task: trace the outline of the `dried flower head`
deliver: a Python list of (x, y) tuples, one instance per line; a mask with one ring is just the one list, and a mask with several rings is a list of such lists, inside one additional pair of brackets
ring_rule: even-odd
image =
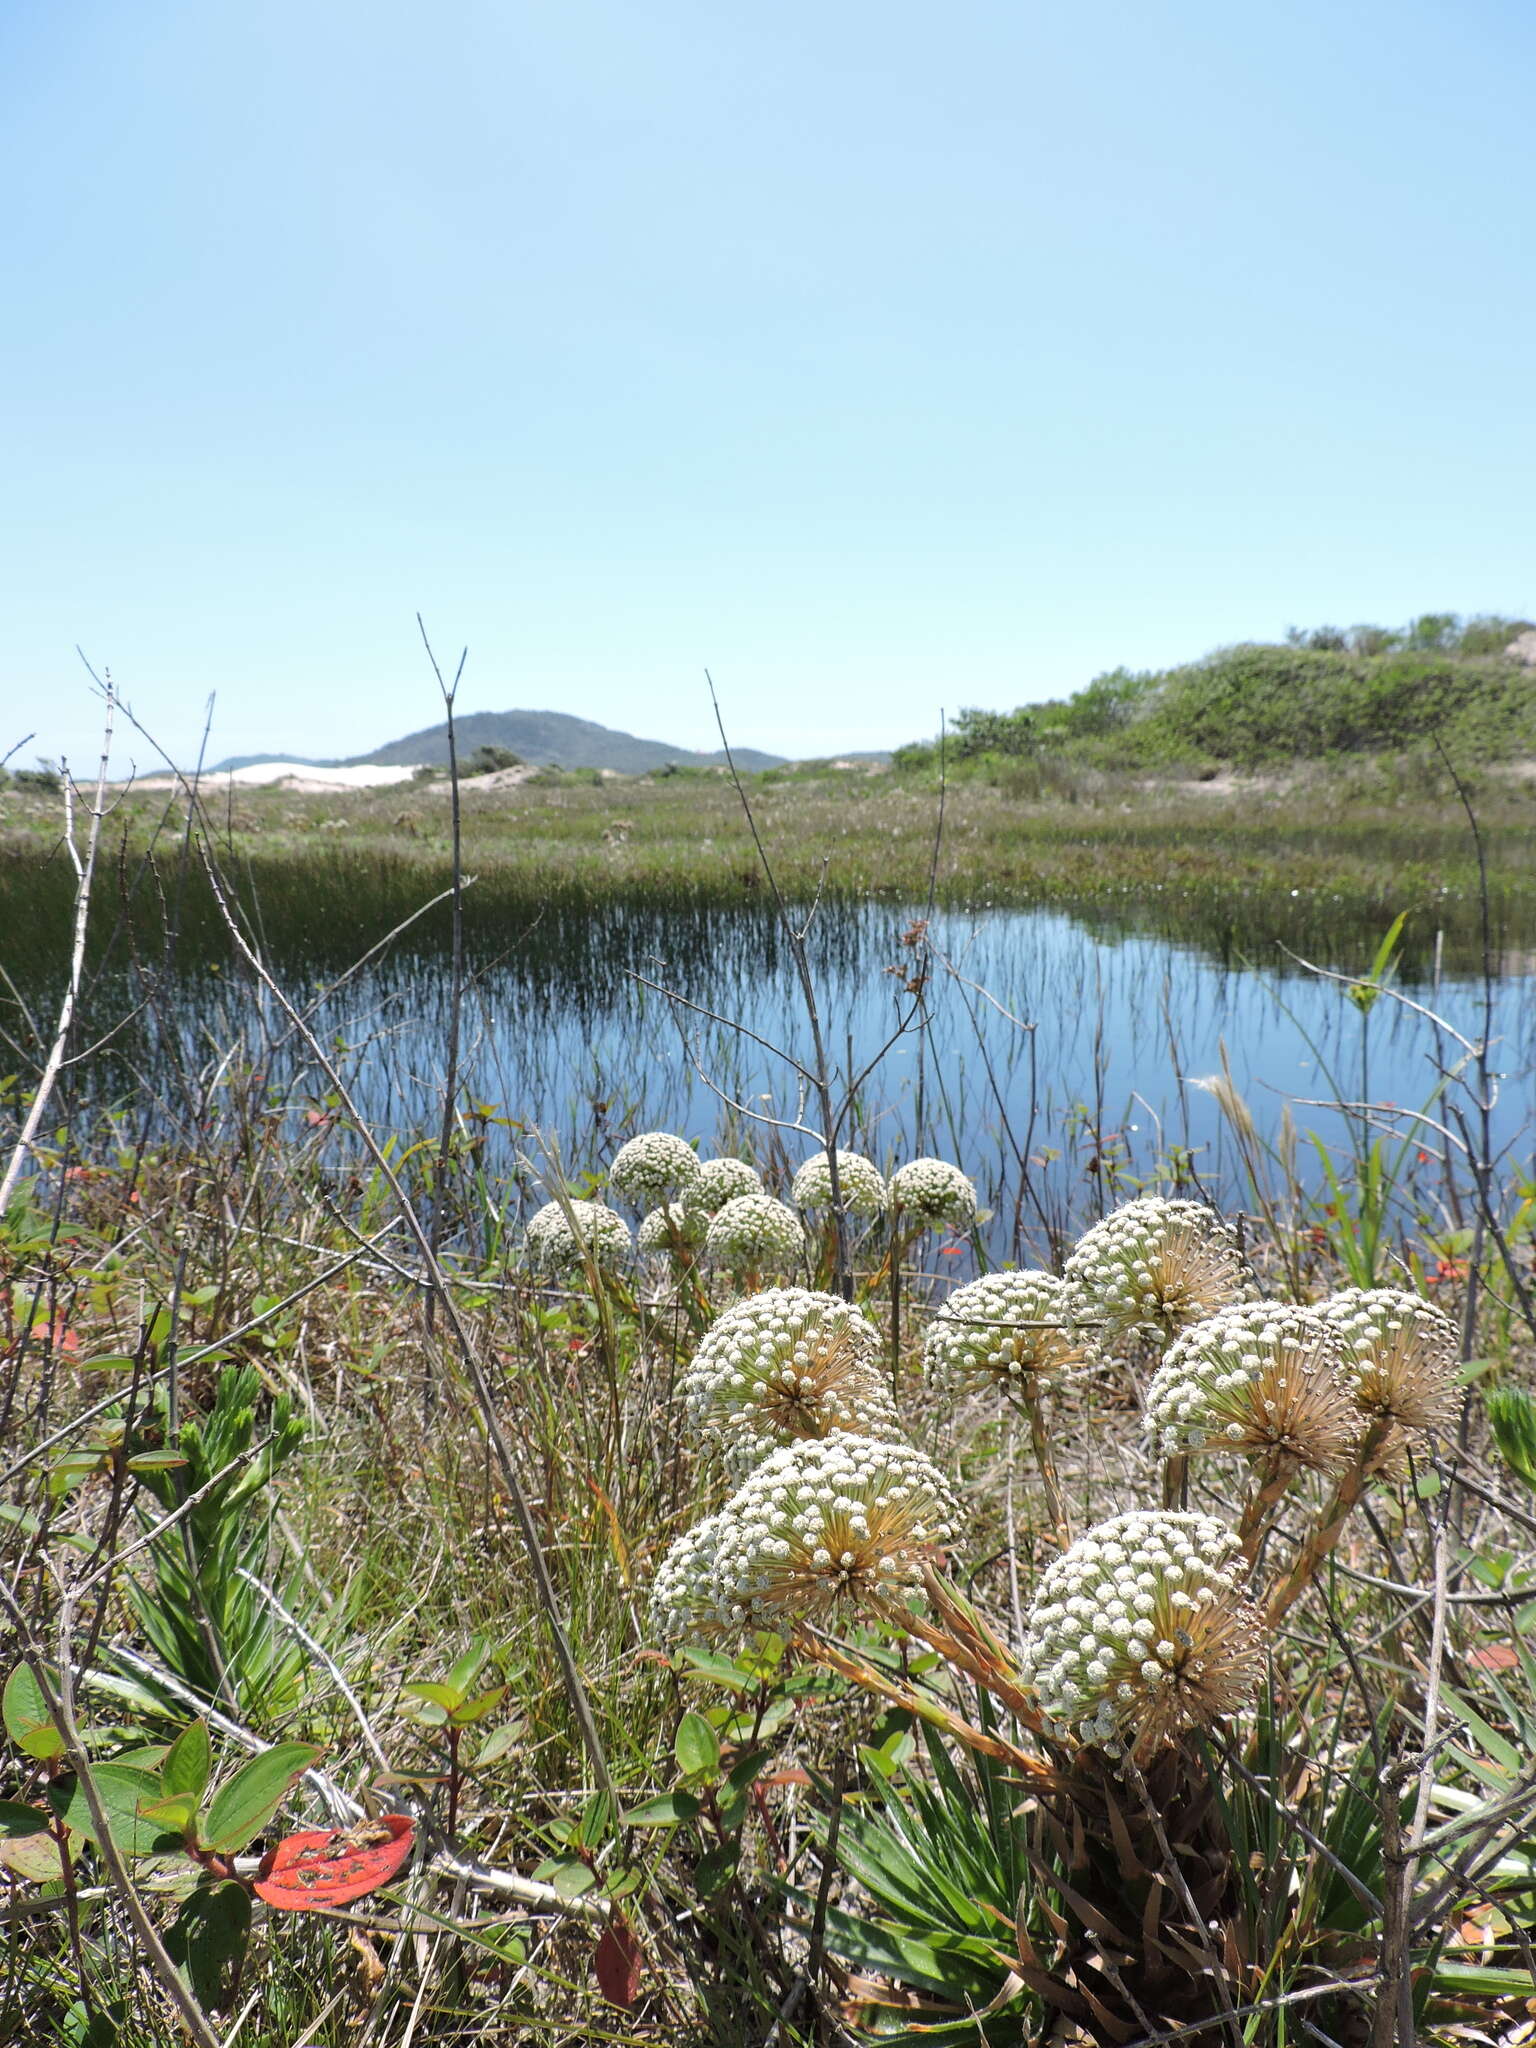
[(563, 1270), (583, 1264), (584, 1253), (601, 1267), (612, 1267), (622, 1263), (631, 1251), (630, 1229), (622, 1217), (599, 1203), (574, 1199), (568, 1205), (580, 1238), (580, 1243), (559, 1203), (545, 1204), (527, 1221), (523, 1248), (530, 1264), (544, 1270)]
[(954, 1538), (959, 1514), (943, 1476), (926, 1456), (911, 1446), (835, 1432), (824, 1439), (784, 1445), (759, 1464), (724, 1507), (711, 1566), (722, 1603), (743, 1627), (785, 1628), (798, 1620), (839, 1624), (912, 1596), (933, 1553)]
[(833, 1295), (796, 1288), (778, 1288), (755, 1293), (723, 1313), (703, 1338), (680, 1384), (691, 1432), (697, 1440), (719, 1442), (729, 1468), (743, 1473), (774, 1448), (792, 1441), (824, 1438), (835, 1430), (899, 1441), (903, 1433), (882, 1371), (880, 1334), (863, 1312)]
[(687, 1199), (690, 1205), (712, 1216), (727, 1201), (739, 1196), (763, 1192), (763, 1184), (758, 1170), (740, 1158), (727, 1156), (702, 1162), (698, 1180), (689, 1188)]
[(1081, 1286), (1090, 1314), (1103, 1318), (1105, 1343), (1134, 1333), (1163, 1344), (1179, 1330), (1258, 1294), (1229, 1225), (1206, 1205), (1186, 1200), (1144, 1196), (1122, 1206), (1087, 1231), (1065, 1263), (1065, 1277)]
[(1358, 1415), (1350, 1395), (1344, 1348), (1326, 1318), (1313, 1309), (1262, 1300), (1228, 1308), (1183, 1331), (1170, 1346), (1146, 1393), (1146, 1427), (1160, 1456), (1205, 1450), (1225, 1450), (1297, 1469), (1338, 1470), (1346, 1463), (1359, 1433)]
[(1045, 1384), (1069, 1366), (1087, 1362), (1092, 1356), (1091, 1332), (1076, 1322), (1080, 1304), (1075, 1288), (1049, 1274), (1032, 1270), (991, 1273), (953, 1291), (930, 1324), (924, 1343), (924, 1368), (931, 1379), (992, 1379), (1007, 1388), (1027, 1389), (1028, 1383)]
[(688, 1203), (668, 1202), (646, 1213), (639, 1227), (637, 1237), (639, 1248), (643, 1253), (676, 1256), (680, 1250), (696, 1250), (702, 1245), (710, 1219), (704, 1212)]
[(1389, 1289), (1347, 1289), (1319, 1303), (1319, 1311), (1336, 1330), (1351, 1360), (1350, 1387), (1354, 1401), (1369, 1422), (1389, 1422), (1405, 1433), (1445, 1432), (1455, 1427), (1459, 1403), (1459, 1334), (1451, 1316), (1409, 1291)]
[(1030, 1608), (1020, 1664), (1056, 1732), (1065, 1739), (1145, 1756), (1193, 1729), (1208, 1727), (1253, 1699), (1264, 1672), (1265, 1648), (1259, 1614), (1245, 1596), (1232, 1562), (1238, 1551), (1237, 1537), (1221, 1523), (1199, 1514), (1148, 1512), (1122, 1514), (1088, 1532), (1045, 1570)]
[[(839, 1149), (836, 1156), (842, 1205), (850, 1215), (873, 1218), (884, 1212), (888, 1197), (887, 1183), (877, 1167), (866, 1157), (856, 1152)], [(832, 1201), (831, 1171), (827, 1153), (823, 1151), (810, 1156), (795, 1173), (791, 1197), (799, 1209), (814, 1211), (830, 1208)]]
[(639, 1135), (625, 1143), (616, 1155), (609, 1172), (610, 1186), (638, 1207), (648, 1207), (675, 1194), (689, 1191), (700, 1179), (701, 1165), (692, 1147), (680, 1137), (665, 1131)]
[(889, 1184), (889, 1205), (926, 1225), (963, 1227), (976, 1220), (977, 1198), (973, 1182), (954, 1164), (934, 1158), (918, 1158), (897, 1169)]
[(710, 1220), (704, 1244), (705, 1257), (735, 1272), (767, 1270), (781, 1271), (802, 1264), (806, 1244), (799, 1219), (791, 1208), (764, 1193), (737, 1196), (724, 1203)]

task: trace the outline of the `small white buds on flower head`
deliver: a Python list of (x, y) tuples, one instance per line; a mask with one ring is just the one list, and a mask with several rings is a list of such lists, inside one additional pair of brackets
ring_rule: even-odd
[[(848, 1214), (870, 1219), (885, 1212), (889, 1191), (884, 1177), (870, 1159), (858, 1153), (839, 1148), (836, 1155), (841, 1201)], [(818, 1211), (832, 1207), (831, 1168), (825, 1150), (807, 1159), (795, 1174), (792, 1189), (793, 1203), (802, 1210)]]
[(959, 1168), (943, 1160), (924, 1157), (909, 1162), (896, 1170), (889, 1184), (890, 1206), (928, 1227), (966, 1227), (976, 1220), (977, 1198), (974, 1184)]
[(928, 1327), (924, 1343), (924, 1371), (933, 1382), (993, 1380), (1005, 1388), (1025, 1392), (1048, 1382), (1069, 1366), (1085, 1363), (1092, 1357), (1091, 1332), (1076, 1323), (1079, 1302), (1076, 1290), (1050, 1274), (1028, 1270), (991, 1273), (953, 1291)]
[(576, 1231), (559, 1203), (544, 1204), (529, 1220), (525, 1230), (524, 1251), (530, 1265), (545, 1271), (562, 1271), (583, 1265), (585, 1255), (601, 1268), (612, 1268), (624, 1262), (632, 1248), (629, 1228), (623, 1218), (601, 1204), (573, 1198), (568, 1204)]
[(1343, 1468), (1359, 1435), (1359, 1421), (1349, 1390), (1344, 1349), (1328, 1320), (1314, 1309), (1264, 1301), (1230, 1307), (1184, 1330), (1171, 1344), (1145, 1393), (1146, 1425), (1157, 1453), (1165, 1457), (1200, 1451), (1227, 1451), (1291, 1470), (1335, 1471)]
[(746, 1161), (731, 1155), (702, 1162), (698, 1180), (690, 1187), (687, 1197), (689, 1205), (713, 1216), (726, 1201), (739, 1196), (764, 1192), (761, 1175)]
[(686, 1252), (697, 1250), (703, 1243), (709, 1219), (704, 1212), (685, 1203), (669, 1202), (660, 1205), (646, 1214), (639, 1227), (637, 1237), (639, 1249), (646, 1254), (677, 1257)]
[(719, 1444), (728, 1469), (742, 1474), (772, 1449), (788, 1442), (825, 1437), (835, 1430), (899, 1442), (903, 1436), (881, 1364), (880, 1334), (861, 1310), (832, 1295), (796, 1288), (776, 1288), (752, 1294), (723, 1313), (703, 1338), (680, 1384), (690, 1429), (697, 1440)]
[(704, 1246), (705, 1257), (732, 1272), (785, 1272), (802, 1265), (805, 1252), (804, 1233), (795, 1212), (766, 1193), (737, 1196), (724, 1203), (710, 1220)]
[(692, 1147), (680, 1137), (665, 1131), (639, 1135), (622, 1146), (612, 1162), (609, 1177), (611, 1187), (639, 1208), (647, 1208), (678, 1193), (686, 1194), (700, 1179), (701, 1165)]
[(746, 1627), (787, 1629), (799, 1621), (842, 1624), (910, 1600), (921, 1586), (924, 1568), (955, 1533), (959, 1515), (943, 1476), (925, 1455), (909, 1445), (835, 1432), (822, 1440), (791, 1443), (771, 1453), (750, 1475), (717, 1517), (720, 1527), (709, 1562), (720, 1603)]
[(1209, 1727), (1252, 1701), (1263, 1678), (1266, 1645), (1258, 1612), (1245, 1597), (1234, 1564), (1239, 1548), (1235, 1533), (1208, 1516), (1147, 1511), (1124, 1514), (1098, 1526), (1072, 1544), (1042, 1575), (1027, 1618), (1021, 1665), (1058, 1737), (1143, 1758), (1193, 1730)]
[(1104, 1343), (1135, 1335), (1163, 1345), (1180, 1330), (1258, 1294), (1228, 1223), (1205, 1205), (1187, 1200), (1145, 1196), (1122, 1206), (1086, 1232), (1064, 1265), (1065, 1277), (1082, 1288), (1086, 1314), (1102, 1319)]
[(1389, 1289), (1346, 1289), (1319, 1303), (1319, 1310), (1338, 1334), (1350, 1359), (1350, 1392), (1367, 1424), (1388, 1423), (1404, 1434), (1443, 1433), (1455, 1427), (1460, 1399), (1458, 1330), (1450, 1315), (1409, 1291)]

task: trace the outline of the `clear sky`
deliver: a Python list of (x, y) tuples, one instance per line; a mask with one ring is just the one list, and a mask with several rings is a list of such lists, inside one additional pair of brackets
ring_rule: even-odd
[(714, 672), (735, 740), (796, 754), (892, 743), (934, 730), (940, 707), (1015, 704), (1299, 623), (1399, 622), (1422, 609), (1529, 611), (1536, 605), (1536, 11), (1527, 0), (1127, 0), (728, 4), (715, 0), (464, 0), (431, 9), (394, 0), (84, 0), (1, 7), (0, 752), (35, 725), (37, 750), (87, 765), (98, 724), (77, 641), (179, 759), (193, 755), (208, 692), (218, 692), (213, 752), (358, 753), (440, 715), (412, 617), (419, 607), (445, 655), (470, 645), (461, 709), (559, 708), (687, 745), (714, 744), (702, 669)]

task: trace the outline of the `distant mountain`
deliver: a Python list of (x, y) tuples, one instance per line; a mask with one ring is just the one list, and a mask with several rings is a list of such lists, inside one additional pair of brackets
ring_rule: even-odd
[(289, 753), (259, 753), (230, 757), (225, 759), (204, 770), (204, 774), (219, 774), (230, 773), (249, 767), (278, 762), (291, 762), (297, 765), (316, 767), (329, 767), (337, 765), (334, 761), (324, 761)]
[[(460, 761), (485, 744), (507, 748), (529, 763), (574, 768), (609, 769), (628, 774), (644, 773), (667, 765), (724, 766), (723, 752), (704, 753), (617, 731), (594, 722), (554, 711), (514, 711), (468, 714), (454, 721)], [(447, 765), (448, 757), (447, 724), (439, 724), (401, 738), (341, 765), (353, 766)], [(739, 768), (752, 771), (780, 765), (784, 757), (743, 748), (734, 752)]]

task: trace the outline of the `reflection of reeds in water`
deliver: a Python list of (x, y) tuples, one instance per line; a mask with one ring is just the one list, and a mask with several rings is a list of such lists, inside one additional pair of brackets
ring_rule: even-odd
[[(1209, 924), (1197, 895), (1159, 908), (1177, 943), (1129, 932), (1141, 909), (1098, 906), (1092, 930), (1062, 914), (990, 911), (936, 917), (934, 944), (967, 981), (936, 971), (930, 983), (921, 1130), (915, 1041), (901, 1040), (863, 1088), (853, 1126), (839, 1136), (886, 1166), (935, 1150), (979, 1176), (991, 1260), (1047, 1265), (1081, 1225), (1152, 1177), (1176, 1193), (1243, 1185), (1220, 1103), (1186, 1085), (1228, 1042), (1262, 1137), (1278, 1129), (1284, 1093), (1328, 1093), (1302, 1059), (1306, 1035), (1337, 1051), (1359, 1021), (1336, 991), (1294, 975), (1277, 990), (1258, 974), (1211, 964), (1234, 949), (1231, 905), (1222, 931)], [(713, 1149), (744, 1147), (769, 1166), (776, 1193), (816, 1143), (753, 1124), (747, 1110), (794, 1116), (795, 1079), (785, 1066), (726, 1025), (679, 1009), (633, 979), (630, 969), (792, 1048), (803, 1032), (790, 963), (769, 905), (738, 886), (550, 888), (502, 868), (466, 893), (465, 1134), (491, 1182), (511, 1179), (529, 1125), (557, 1132), (566, 1159), (601, 1166), (635, 1129), (673, 1128)], [(321, 992), (424, 901), (442, 878), (426, 864), (328, 848), (325, 856), (259, 861), (243, 878), (254, 927), (277, 973), (301, 1000), (320, 998), (315, 1019), (327, 1041), (344, 1041), (366, 1115), (410, 1141), (436, 1118), (444, 1037), (446, 904), (424, 916), (329, 997)], [(163, 948), (160, 894), (141, 884), (125, 926), (100, 918), (84, 1033), (93, 1040), (130, 1018), (77, 1080), (100, 1103), (160, 1089), (171, 1068), (224, 1075), (207, 1100), (212, 1116), (230, 1107), (230, 1078), (244, 1066), (291, 1124), (321, 1092), (293, 1045), (234, 972), (204, 884), (189, 874), (173, 978), (156, 987)], [(890, 1034), (895, 1014), (889, 974), (907, 912), (884, 904), (827, 902), (808, 939), (834, 1046), (858, 1068)], [(37, 1012), (46, 1015), (67, 876), (0, 862), (7, 968)], [(1372, 1018), (1374, 1078), (1379, 1094), (1412, 1103), (1422, 1094), (1423, 1026), (1385, 1006)], [(1358, 962), (1370, 952), (1378, 927), (1341, 902), (1323, 955)], [(1499, 1024), (1515, 1073), (1529, 1053), (1512, 983)], [(1258, 956), (1264, 924), (1249, 901), (1242, 947)], [(1303, 1118), (1332, 1143), (1345, 1127), (1309, 1110)], [(1522, 1117), (1519, 1088), (1504, 1094), (1510, 1136)]]

